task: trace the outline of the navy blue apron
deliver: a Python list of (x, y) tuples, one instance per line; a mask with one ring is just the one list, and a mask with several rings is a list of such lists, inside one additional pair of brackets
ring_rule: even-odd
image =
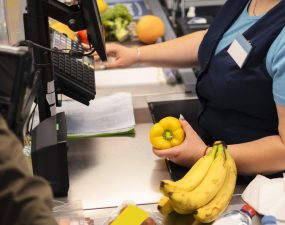
[(251, 43), (253, 47), (244, 66), (240, 68), (227, 52), (229, 45), (216, 55), (214, 53), (217, 45), (222, 36), (238, 17), (246, 6), (249, 0), (228, 0), (215, 18), (203, 40), (200, 46), (198, 56), (201, 69), (198, 79), (196, 89), (199, 98), (202, 104), (202, 110), (198, 119), (199, 125), (215, 140), (222, 140), (229, 144), (241, 143), (255, 140), (266, 136), (278, 134), (278, 118), (275, 103), (273, 99), (272, 88), (272, 78), (268, 73), (266, 67), (266, 56), (270, 46), (285, 26), (285, 0), (282, 1), (268, 12), (242, 35)]

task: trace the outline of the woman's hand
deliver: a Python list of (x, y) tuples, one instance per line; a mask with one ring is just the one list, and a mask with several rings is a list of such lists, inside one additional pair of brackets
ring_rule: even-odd
[[(138, 62), (139, 58), (136, 48), (131, 48), (127, 47), (117, 44), (111, 43), (113, 44), (106, 44), (106, 50), (107, 56), (113, 58), (105, 62), (103, 62), (104, 67), (108, 69), (117, 68), (123, 68), (128, 67)], [(96, 62), (100, 60), (99, 56), (95, 55), (94, 57)]]
[(178, 164), (184, 166), (190, 167), (192, 165), (201, 157), (202, 157), (207, 146), (193, 129), (189, 123), (185, 120), (180, 120), (182, 126), (185, 132), (185, 138), (182, 144), (179, 145), (168, 149), (160, 150), (153, 148), (153, 151), (158, 157), (167, 158), (173, 162)]

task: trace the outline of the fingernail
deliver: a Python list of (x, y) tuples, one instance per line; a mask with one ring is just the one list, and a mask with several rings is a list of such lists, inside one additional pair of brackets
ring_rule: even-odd
[(181, 114), (180, 113), (179, 119), (181, 120), (185, 120), (184, 116)]

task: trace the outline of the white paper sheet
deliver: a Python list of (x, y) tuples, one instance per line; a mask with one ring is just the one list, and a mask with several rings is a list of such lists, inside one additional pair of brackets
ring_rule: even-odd
[(127, 131), (134, 128), (135, 124), (134, 114), (133, 110), (132, 97), (130, 93), (116, 93), (111, 95), (102, 97), (98, 97), (93, 101), (91, 101), (89, 107), (75, 101), (64, 101), (62, 105), (64, 105), (57, 111), (64, 111), (66, 115), (67, 128), (68, 136), (86, 136), (102, 134), (111, 133), (118, 133)]

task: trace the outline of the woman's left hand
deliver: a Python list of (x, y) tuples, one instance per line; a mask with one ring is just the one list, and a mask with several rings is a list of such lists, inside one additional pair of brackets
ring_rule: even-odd
[(167, 158), (173, 162), (180, 165), (189, 167), (193, 165), (200, 157), (202, 157), (207, 146), (186, 120), (180, 120), (180, 122), (183, 128), (185, 133), (185, 137), (184, 141), (180, 145), (167, 149), (160, 150), (158, 149), (153, 148), (153, 151), (156, 156), (163, 158)]

